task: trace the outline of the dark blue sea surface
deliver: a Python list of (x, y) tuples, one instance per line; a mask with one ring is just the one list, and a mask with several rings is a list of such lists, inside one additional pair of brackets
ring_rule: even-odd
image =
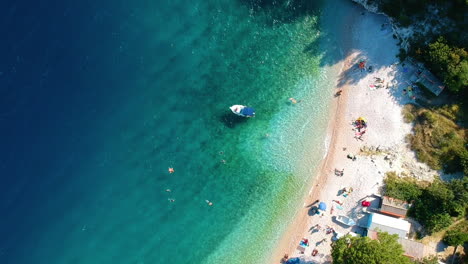
[[(4, 1), (0, 2), (0, 147), (0, 211), (0, 263), (252, 263), (267, 258), (286, 224), (290, 221), (305, 190), (304, 186), (324, 153), (313, 148), (323, 145), (325, 126), (318, 127), (312, 123), (325, 124), (329, 96), (322, 96), (327, 87), (319, 84), (327, 79), (318, 43), (320, 8), (305, 1), (235, 1), (229, 0), (171, 1)], [(257, 116), (248, 120), (235, 117), (228, 109), (232, 104), (243, 104), (255, 107)], [(289, 96), (303, 100), (294, 106), (288, 103)], [(167, 173), (170, 166), (176, 170), (173, 174)]]

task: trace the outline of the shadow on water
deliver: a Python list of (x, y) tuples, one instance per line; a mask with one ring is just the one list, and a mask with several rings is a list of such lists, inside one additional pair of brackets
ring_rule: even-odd
[(247, 122), (248, 118), (238, 116), (232, 113), (223, 113), (219, 118), (219, 119), (226, 127), (231, 128), (235, 128), (236, 126), (244, 123)]
[(238, 0), (243, 4), (249, 7), (249, 9), (253, 11), (253, 15), (260, 14), (264, 14), (268, 18), (267, 25), (272, 25), (276, 23), (292, 23), (301, 18), (305, 16), (318, 14), (319, 8), (322, 4), (322, 0), (311, 1), (309, 0)]

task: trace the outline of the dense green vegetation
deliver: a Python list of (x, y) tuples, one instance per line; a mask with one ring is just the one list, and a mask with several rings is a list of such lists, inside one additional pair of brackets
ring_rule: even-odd
[[(444, 242), (450, 246), (454, 246), (453, 254), (452, 255), (454, 259), (456, 256), (457, 249), (459, 246), (463, 246), (464, 244), (468, 243), (468, 221), (465, 220), (458, 223), (449, 230), (446, 233), (444, 237)], [(459, 263), (463, 263), (462, 259)]]
[(422, 195), (422, 189), (413, 178), (399, 178), (395, 172), (387, 172), (385, 180), (385, 195), (402, 200), (407, 201), (413, 201), (417, 199)]
[(394, 173), (387, 173), (385, 180), (385, 195), (414, 203), (408, 214), (413, 217), (423, 225), (429, 234), (435, 232), (445, 229), (453, 223), (453, 219), (465, 216), (468, 208), (468, 176), (462, 179), (458, 179), (447, 182), (436, 180), (432, 183), (418, 183), (410, 178), (400, 178)]
[(409, 259), (403, 255), (404, 252), (401, 245), (397, 242), (398, 236), (396, 235), (389, 235), (386, 231), (378, 234), (378, 240), (372, 240), (367, 237), (354, 237), (346, 236), (336, 241), (332, 246), (332, 253), (333, 263), (338, 264), (396, 264), (408, 264), (412, 262)]
[(468, 176), (468, 151), (466, 147), (468, 143), (466, 129), (459, 126), (456, 122), (460, 113), (460, 108), (456, 105), (428, 108), (422, 108), (409, 104), (404, 107), (403, 114), (406, 121), (410, 122), (414, 122), (413, 134), (407, 136), (411, 149), (415, 151), (418, 159), (436, 170), (442, 169), (448, 173), (462, 171)]
[(450, 45), (444, 37), (439, 37), (438, 39), (426, 46), (419, 43), (414, 43), (412, 50), (411, 55), (417, 59), (424, 62), (431, 72), (439, 76), (447, 86), (449, 90), (455, 93), (461, 92), (468, 87), (468, 52), (463, 48), (452, 45)]
[[(467, 49), (468, 37), (465, 31), (468, 26), (468, 21), (465, 16), (468, 12), (468, 1), (464, 0), (368, 0), (369, 3), (377, 3), (381, 11), (393, 18), (400, 26), (405, 27), (419, 23), (432, 26), (439, 29), (436, 35), (433, 30), (427, 30), (423, 33), (416, 34), (410, 41), (410, 48), (408, 54), (420, 61), (424, 62), (426, 66), (446, 84), (448, 90), (454, 93), (460, 93), (467, 94), (468, 80), (468, 60)], [(400, 53), (400, 58), (406, 57), (407, 51), (403, 50)]]
[(444, 237), (444, 242), (451, 246), (455, 246), (455, 247), (464, 245), (464, 243), (468, 243), (468, 235), (467, 230), (463, 231), (454, 229), (456, 230), (449, 230)]

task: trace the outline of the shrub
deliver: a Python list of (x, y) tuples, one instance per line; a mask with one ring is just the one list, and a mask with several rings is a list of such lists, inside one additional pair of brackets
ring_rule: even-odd
[(452, 224), (453, 222), (449, 214), (436, 214), (436, 215), (432, 215), (426, 225), (426, 229), (431, 233), (437, 232), (442, 230), (446, 228)]
[(443, 37), (439, 37), (436, 41), (428, 45), (427, 49), (424, 53), (423, 58), (427, 66), (437, 75), (442, 78), (450, 91), (457, 93), (464, 89), (468, 86), (468, 53), (462, 48), (454, 46), (450, 46)]
[(458, 229), (448, 230), (444, 237), (443, 241), (449, 245), (450, 246), (459, 246), (465, 244), (463, 243), (468, 243), (468, 233)]
[(414, 113), (413, 113), (415, 110), (415, 106), (411, 104), (408, 104), (404, 106), (402, 110), (403, 116), (405, 122), (410, 123), (414, 121), (415, 121), (416, 117)]
[(410, 178), (398, 178), (395, 172), (388, 172), (384, 180), (385, 186), (385, 195), (402, 200), (410, 202), (419, 198), (422, 192), (422, 188), (419, 187), (415, 182), (415, 181)]
[(461, 112), (459, 105), (450, 105), (431, 109), (427, 108), (420, 108), (413, 105), (407, 105), (403, 110), (404, 119), (408, 121), (414, 121), (413, 134), (409, 135), (407, 139), (410, 144), (411, 149), (415, 151), (419, 160), (426, 163), (433, 169), (438, 170), (443, 169), (447, 172), (468, 171), (468, 154), (465, 145), (467, 144), (466, 135), (466, 130), (455, 123)]

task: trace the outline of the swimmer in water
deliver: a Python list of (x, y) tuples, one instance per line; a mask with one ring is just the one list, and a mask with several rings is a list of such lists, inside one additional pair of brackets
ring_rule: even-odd
[(171, 189), (166, 189), (166, 192), (171, 192)]
[(175, 202), (175, 199), (171, 198), (169, 198), (168, 201), (173, 202)]
[(169, 167), (168, 171), (170, 172), (168, 173), (172, 173), (171, 174), (175, 172), (175, 170), (171, 167)]
[(214, 204), (208, 200), (206, 200), (206, 203), (210, 206), (212, 206)]

